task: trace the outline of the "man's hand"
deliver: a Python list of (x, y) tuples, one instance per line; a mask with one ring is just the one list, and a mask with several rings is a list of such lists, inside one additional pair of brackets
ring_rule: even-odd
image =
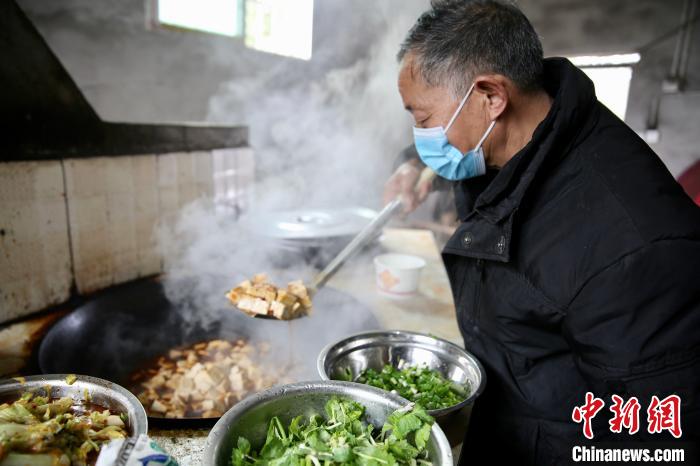
[(403, 212), (407, 214), (415, 210), (425, 200), (432, 189), (432, 178), (428, 180), (419, 182), (421, 171), (421, 166), (414, 162), (409, 161), (400, 165), (394, 173), (388, 180), (385, 185), (383, 200), (386, 205), (400, 195), (403, 203)]

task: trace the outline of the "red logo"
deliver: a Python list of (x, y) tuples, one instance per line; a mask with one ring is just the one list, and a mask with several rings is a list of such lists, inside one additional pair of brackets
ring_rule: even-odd
[[(682, 434), (680, 409), (681, 399), (678, 395), (670, 395), (661, 400), (654, 394), (647, 409), (647, 431), (651, 434), (660, 433), (667, 429), (675, 438), (680, 438)], [(640, 427), (639, 422), (640, 403), (636, 397), (632, 397), (625, 402), (623, 398), (617, 395), (612, 395), (613, 404), (609, 407), (614, 416), (609, 421), (610, 432), (621, 433), (624, 428), (632, 435), (638, 432)], [(594, 437), (592, 429), (592, 420), (605, 405), (603, 400), (594, 396), (592, 392), (586, 392), (584, 405), (574, 407), (572, 414), (572, 420), (577, 423), (583, 423), (583, 435), (590, 440)]]
[(599, 411), (603, 408), (605, 404), (603, 400), (595, 397), (592, 392), (586, 392), (586, 403), (582, 406), (575, 407), (572, 413), (572, 418), (574, 422), (579, 423), (583, 422), (583, 432), (586, 438), (592, 439), (593, 435), (591, 421)]
[(675, 395), (670, 395), (661, 400), (654, 395), (647, 410), (648, 420), (648, 433), (659, 433), (666, 429), (676, 438), (681, 437), (682, 433), (680, 422), (680, 406), (681, 400), (679, 396)]
[(610, 408), (614, 415), (612, 419), (609, 422), (611, 432), (620, 433), (623, 427), (627, 429), (629, 434), (634, 434), (638, 432), (639, 428), (639, 417), (640, 405), (636, 397), (632, 397), (625, 404), (623, 399), (617, 395), (612, 395), (613, 404)]

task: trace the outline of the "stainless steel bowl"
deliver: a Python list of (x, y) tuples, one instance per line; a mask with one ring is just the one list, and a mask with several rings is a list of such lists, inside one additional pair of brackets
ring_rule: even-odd
[(468, 426), (472, 408), (475, 401), (485, 388), (486, 378), (482, 365), (473, 355), (451, 342), (429, 335), (406, 331), (370, 331), (356, 334), (329, 345), (318, 355), (317, 366), (320, 377), (324, 380), (340, 379), (348, 370), (354, 379), (368, 367), (379, 371), (386, 363), (398, 367), (399, 363), (410, 365), (426, 366), (441, 373), (444, 377), (458, 384), (469, 386), (469, 397), (460, 403), (446, 408), (428, 411), (441, 425), (452, 446), (461, 442)]
[[(74, 383), (68, 384), (66, 380), (67, 374), (48, 374), (0, 380), (0, 403), (14, 401), (27, 391), (54, 398), (70, 397), (77, 402), (85, 401), (87, 393), (92, 403), (119, 413), (126, 413), (128, 417), (126, 425), (129, 435), (135, 437), (148, 432), (148, 423), (144, 408), (135, 396), (124, 388), (106, 380), (89, 376), (79, 375)], [(51, 388), (47, 395), (47, 387)]]
[[(264, 442), (269, 422), (273, 416), (279, 416), (282, 423), (286, 425), (296, 416), (323, 413), (325, 404), (330, 398), (337, 396), (355, 401), (366, 407), (366, 420), (377, 426), (381, 426), (390, 413), (406, 404), (405, 399), (376, 388), (349, 382), (327, 381), (314, 381), (297, 383), (274, 387), (247, 398), (237, 404), (218, 421), (207, 438), (204, 450), (203, 466), (226, 466), (230, 464), (231, 453), (240, 435), (248, 438), (254, 448), (260, 448)], [(440, 427), (436, 423), (433, 427), (428, 449), (431, 460), (435, 466), (453, 466), (453, 461), (450, 446)]]

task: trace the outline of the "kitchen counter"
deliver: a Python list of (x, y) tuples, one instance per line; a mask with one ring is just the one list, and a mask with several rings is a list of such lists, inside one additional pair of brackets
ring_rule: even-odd
[[(373, 259), (372, 254), (363, 254), (352, 260), (331, 279), (327, 285), (350, 295), (371, 309), (383, 328), (417, 331), (434, 335), (456, 343), (461, 346), (462, 342), (455, 317), (455, 310), (448, 279), (433, 233), (427, 230), (386, 228), (380, 240), (382, 251), (411, 254), (422, 258), (427, 262), (421, 276), (418, 294), (412, 298), (396, 300), (381, 296), (376, 292)], [(175, 457), (182, 466), (199, 465), (202, 451), (209, 429), (162, 429), (152, 426), (148, 434), (167, 451)], [(26, 335), (46, 326), (47, 316), (14, 324), (0, 330), (0, 369), (16, 368), (22, 359), (28, 359), (32, 352), (31, 345), (26, 343), (33, 339)], [(457, 458), (459, 447), (454, 452)]]
[(455, 316), (455, 310), (448, 278), (433, 233), (428, 230), (406, 229), (395, 229), (387, 228), (380, 239), (381, 249), (387, 252), (410, 254), (423, 258), (427, 264), (421, 274), (418, 295), (405, 299), (389, 299), (376, 292), (374, 267), (371, 256), (361, 256), (344, 268), (327, 284), (352, 296), (360, 301), (373, 311), (383, 328), (415, 331), (431, 334), (462, 346), (463, 342), (458, 327)]

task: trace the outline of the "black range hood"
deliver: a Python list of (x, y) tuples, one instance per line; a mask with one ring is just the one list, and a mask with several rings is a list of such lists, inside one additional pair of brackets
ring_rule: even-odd
[(127, 155), (216, 149), (246, 146), (248, 142), (248, 131), (246, 127), (165, 124), (137, 124), (106, 122), (101, 120), (71, 77), (36, 29), (14, 0), (2, 0), (0, 4), (0, 113), (0, 161), (48, 159), (105, 155)]

